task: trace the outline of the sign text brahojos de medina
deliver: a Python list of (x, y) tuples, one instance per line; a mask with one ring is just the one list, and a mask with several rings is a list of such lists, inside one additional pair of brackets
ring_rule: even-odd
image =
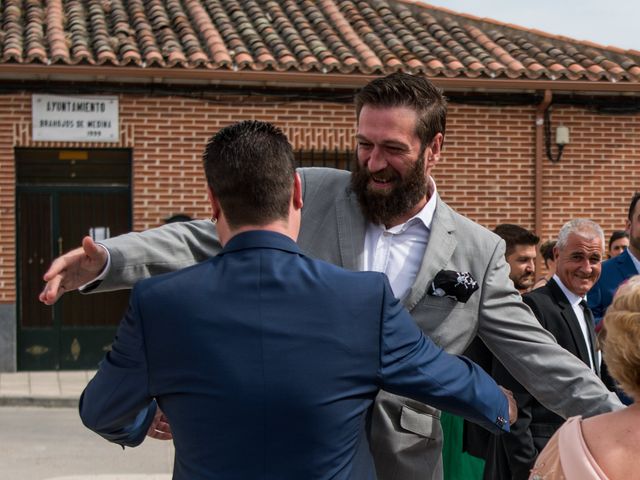
[(49, 95), (32, 95), (32, 113), (33, 139), (37, 141), (62, 141), (119, 142), (119, 130), (118, 101), (117, 97), (107, 96), (71, 96)]

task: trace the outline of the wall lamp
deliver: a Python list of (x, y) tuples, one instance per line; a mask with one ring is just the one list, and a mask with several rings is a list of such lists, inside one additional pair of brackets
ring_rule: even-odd
[(569, 128), (561, 125), (556, 128), (555, 143), (557, 147), (557, 155), (555, 158), (552, 153), (551, 142), (551, 126), (550, 109), (545, 110), (545, 144), (547, 157), (550, 161), (555, 163), (560, 161), (565, 145), (570, 144)]

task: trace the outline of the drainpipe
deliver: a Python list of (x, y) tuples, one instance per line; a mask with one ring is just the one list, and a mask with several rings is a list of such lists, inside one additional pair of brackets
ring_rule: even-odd
[[(535, 126), (535, 181), (534, 204), (534, 233), (542, 239), (543, 223), (543, 204), (542, 200), (543, 190), (543, 172), (544, 148), (544, 114), (551, 104), (552, 98), (552, 94), (550, 90), (545, 90), (543, 99), (536, 109)], [(541, 272), (543, 264), (541, 256), (537, 254), (536, 259), (536, 273)]]

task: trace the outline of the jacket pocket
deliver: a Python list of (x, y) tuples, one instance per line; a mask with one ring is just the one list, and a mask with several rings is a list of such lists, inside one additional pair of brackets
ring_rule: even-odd
[(439, 418), (435, 415), (417, 411), (403, 404), (400, 419), (400, 426), (404, 429), (420, 436), (431, 439), (442, 438), (442, 432)]

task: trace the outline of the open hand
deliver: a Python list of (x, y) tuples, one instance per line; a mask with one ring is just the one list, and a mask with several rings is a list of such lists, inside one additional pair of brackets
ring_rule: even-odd
[(85, 236), (82, 242), (82, 246), (70, 251), (54, 260), (44, 276), (46, 284), (38, 299), (48, 305), (52, 305), (66, 292), (74, 290), (96, 278), (104, 267), (107, 261), (107, 251), (102, 247), (97, 245), (90, 236)]

